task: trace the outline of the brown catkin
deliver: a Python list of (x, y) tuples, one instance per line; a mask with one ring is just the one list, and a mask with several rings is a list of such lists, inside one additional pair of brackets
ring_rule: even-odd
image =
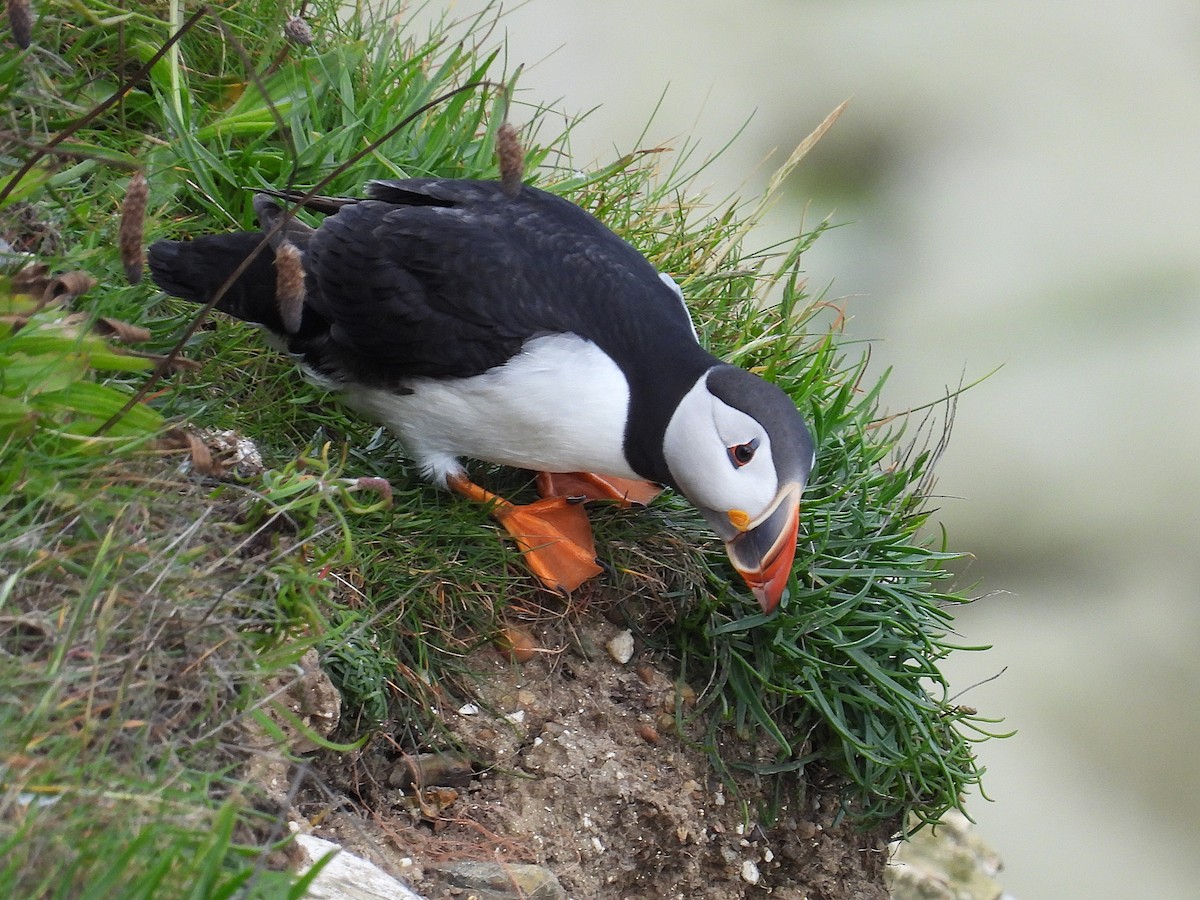
[(6, 0), (6, 4), (11, 33), (16, 44), (22, 49), (28, 49), (32, 41), (33, 16), (29, 0)]
[(520, 142), (516, 128), (506, 121), (500, 125), (497, 133), (496, 144), (501, 183), (505, 192), (511, 196), (516, 196), (520, 189), (524, 174), (524, 150)]
[(281, 242), (275, 251), (276, 283), (276, 300), (283, 326), (288, 334), (295, 334), (300, 328), (305, 298), (305, 278), (300, 250), (291, 242), (286, 240)]
[(122, 205), (119, 229), (119, 250), (126, 277), (130, 284), (136, 284), (141, 281), (144, 265), (144, 251), (143, 247), (144, 223), (148, 193), (148, 184), (143, 174), (139, 170), (130, 179)]

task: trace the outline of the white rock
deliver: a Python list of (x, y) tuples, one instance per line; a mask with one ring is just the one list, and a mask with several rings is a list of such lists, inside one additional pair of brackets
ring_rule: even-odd
[(760, 872), (756, 864), (751, 860), (744, 860), (741, 867), (741, 878), (749, 884), (754, 885), (758, 883), (760, 879)]
[(634, 650), (634, 642), (632, 632), (628, 630), (624, 630), (613, 637), (606, 644), (606, 648), (611, 657), (618, 663), (623, 665), (629, 662), (632, 658)]
[(299, 875), (304, 873), (331, 852), (337, 853), (320, 871), (304, 896), (310, 900), (423, 900), (420, 896), (373, 864), (351, 854), (335, 843), (307, 834), (295, 834), (295, 846), (302, 852), (295, 868)]

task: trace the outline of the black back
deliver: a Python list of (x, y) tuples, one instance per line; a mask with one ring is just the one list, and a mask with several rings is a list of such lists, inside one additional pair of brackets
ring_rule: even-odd
[[(496, 181), (430, 180), (370, 182), (366, 201), (326, 200), (321, 209), (334, 210), (313, 233), (304, 228), (292, 239), (303, 251), (307, 293), (300, 328), (286, 334), (275, 300), (274, 252), (269, 245), (218, 305), (221, 310), (279, 333), (307, 365), (336, 381), (397, 388), (413, 377), (465, 377), (480, 374), (511, 359), (531, 336), (571, 332), (596, 343), (623, 369), (632, 391), (626, 451), (632, 467), (648, 478), (670, 482), (661, 450), (663, 429), (681, 397), (716, 360), (697, 345), (683, 304), (643, 256), (580, 207), (549, 193), (526, 186), (512, 196)], [(248, 233), (201, 238), (189, 243), (161, 241), (150, 248), (150, 267), (155, 280), (166, 292), (204, 303), (263, 236)], [(256, 205), (266, 227), (274, 204), (260, 197)]]

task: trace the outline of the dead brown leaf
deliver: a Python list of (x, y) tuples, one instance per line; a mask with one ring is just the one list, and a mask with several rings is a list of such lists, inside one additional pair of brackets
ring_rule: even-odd
[(92, 330), (104, 337), (127, 344), (148, 342), (152, 337), (151, 332), (146, 328), (128, 323), (118, 319), (103, 316), (96, 319), (92, 326)]
[(38, 299), (38, 309), (53, 304), (65, 304), (90, 290), (98, 282), (87, 273), (79, 270), (56, 276), (50, 275), (48, 266), (43, 263), (34, 263), (27, 266), (14, 275), (10, 282), (11, 292), (32, 296)]

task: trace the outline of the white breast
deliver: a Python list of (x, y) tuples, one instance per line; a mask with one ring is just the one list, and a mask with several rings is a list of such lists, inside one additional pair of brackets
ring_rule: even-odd
[(413, 393), (400, 395), (377, 389), (356, 388), (346, 393), (347, 402), (390, 427), (432, 478), (442, 484), (447, 475), (462, 471), (457, 457), (469, 457), (514, 467), (555, 472), (588, 471), (636, 479), (624, 458), (623, 443), (629, 399), (628, 385), (619, 367), (594, 344), (576, 336), (557, 334), (534, 338), (507, 364), (480, 375), (463, 379), (415, 379), (406, 384)]

